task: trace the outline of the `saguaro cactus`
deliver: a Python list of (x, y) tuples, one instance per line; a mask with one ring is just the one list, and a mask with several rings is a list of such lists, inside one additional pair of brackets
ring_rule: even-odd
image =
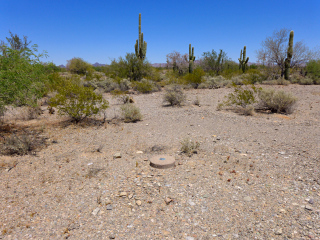
[(191, 50), (191, 44), (189, 44), (189, 73), (193, 73), (194, 65), (195, 58), (194, 53), (194, 48), (193, 46)]
[(139, 35), (137, 41), (136, 39), (135, 49), (135, 53), (138, 58), (142, 60), (144, 60), (146, 56), (147, 47), (147, 43), (143, 40), (143, 33), (141, 33), (141, 13), (139, 13)]
[(289, 42), (287, 52), (287, 58), (285, 60), (285, 79), (288, 80), (289, 80), (290, 66), (291, 61), (293, 54), (293, 43), (294, 31), (291, 31), (290, 34), (289, 38)]
[(239, 61), (239, 69), (242, 69), (243, 73), (245, 72), (247, 66), (248, 60), (249, 62), (249, 57), (246, 58), (246, 47), (245, 45), (243, 51), (241, 50), (240, 54), (240, 58), (238, 59)]

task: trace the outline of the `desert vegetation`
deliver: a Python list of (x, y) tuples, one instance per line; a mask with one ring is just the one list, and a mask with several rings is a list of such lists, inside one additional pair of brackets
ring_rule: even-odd
[[(198, 197), (198, 192), (189, 193), (194, 185), (203, 192), (202, 202), (211, 201), (210, 196), (213, 192), (211, 177), (231, 193), (235, 187), (246, 203), (254, 200), (245, 196), (242, 190), (251, 188), (247, 192), (263, 192), (257, 198), (271, 193), (276, 203), (280, 202), (273, 178), (288, 184), (295, 180), (297, 184), (283, 190), (283, 194), (293, 201), (287, 193), (302, 183), (296, 176), (305, 165), (314, 172), (304, 174), (307, 184), (299, 187), (307, 189), (302, 198), (306, 198), (319, 190), (319, 174), (316, 150), (310, 150), (304, 140), (314, 133), (310, 127), (312, 122), (316, 125), (319, 119), (319, 86), (306, 86), (320, 84), (320, 62), (318, 53), (309, 50), (303, 42), (294, 42), (294, 32), (287, 29), (281, 29), (263, 41), (261, 49), (257, 50), (258, 63), (250, 63), (247, 49), (251, 46), (243, 46), (238, 61), (232, 61), (223, 49), (216, 48), (203, 52), (200, 59), (196, 59), (197, 43), (189, 44), (189, 54), (174, 51), (166, 55), (167, 62), (165, 67), (154, 67), (147, 59), (147, 43), (144, 38), (140, 13), (138, 38), (133, 46), (133, 52), (112, 60), (110, 64), (95, 67), (80, 57), (75, 57), (67, 61), (66, 69), (51, 63), (43, 63), (46, 52), (39, 54), (37, 45), (30, 46), (31, 42), (10, 32), (6, 42), (2, 41), (0, 48), (0, 154), (11, 161), (0, 161), (0, 170), (9, 174), (21, 160), (22, 171), (33, 171), (36, 175), (31, 181), (36, 181), (37, 191), (38, 195), (51, 194), (50, 185), (66, 183), (62, 188), (67, 192), (81, 190), (90, 185), (86, 191), (94, 191), (96, 207), (90, 214), (96, 216), (101, 208), (112, 210), (112, 201), (122, 206), (125, 199), (134, 200), (134, 204), (126, 204), (133, 215), (136, 206), (161, 201), (164, 205), (149, 211), (161, 215), (167, 207), (179, 201), (188, 207), (181, 209), (182, 204), (171, 209), (178, 220), (180, 212), (189, 216), (185, 209), (196, 205), (192, 199)], [(176, 171), (166, 179), (161, 173), (145, 168), (148, 158), (156, 153), (167, 153), (176, 156), (183, 171)], [(70, 227), (76, 220), (68, 220), (60, 234), (68, 238), (71, 231), (81, 227)], [(62, 193), (52, 190), (56, 194), (50, 196), (52, 206), (66, 200)], [(9, 227), (0, 224), (2, 235), (6, 236), (18, 226)], [(281, 148), (293, 152), (284, 160), (286, 164), (281, 165), (277, 159), (286, 154)], [(112, 192), (112, 199), (100, 197), (116, 185), (118, 193)], [(272, 204), (266, 200), (263, 204), (257, 203), (254, 210)], [(13, 181), (18, 184), (24, 173), (18, 172)], [(159, 179), (140, 185), (141, 178)], [(107, 190), (102, 192), (102, 181), (107, 178)], [(128, 181), (131, 195), (127, 195), (124, 189)], [(311, 229), (318, 228), (308, 215)], [(290, 130), (299, 126), (299, 137)], [(231, 196), (228, 192), (225, 199), (237, 199), (237, 194)], [(182, 189), (181, 179), (191, 182)], [(198, 168), (199, 163), (201, 170), (193, 175), (188, 173)], [(280, 208), (283, 214), (296, 210)], [(206, 215), (206, 207), (196, 210)], [(11, 182), (7, 180), (6, 189), (10, 191)], [(305, 161), (309, 160), (318, 167), (308, 165)], [(303, 207), (311, 212), (313, 208), (308, 205)], [(299, 105), (301, 97), (303, 101), (299, 110), (295, 112)], [(311, 147), (317, 145), (316, 141), (310, 141)], [(296, 211), (296, 216), (308, 214)], [(257, 191), (252, 184), (260, 184)], [(307, 127), (307, 133), (302, 132), (302, 127)], [(38, 214), (31, 212), (30, 219)], [(294, 161), (295, 169), (288, 161)], [(267, 155), (268, 160), (259, 161)], [(179, 196), (188, 197), (187, 202)], [(251, 209), (248, 214), (256, 216)], [(306, 98), (305, 94), (310, 94), (310, 99)], [(267, 154), (272, 150), (272, 158)], [(244, 226), (238, 226), (244, 232)]]

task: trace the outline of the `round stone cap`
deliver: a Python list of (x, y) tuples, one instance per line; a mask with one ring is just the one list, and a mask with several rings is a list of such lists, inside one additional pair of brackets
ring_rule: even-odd
[(174, 166), (175, 166), (175, 158), (171, 156), (167, 155), (157, 155), (150, 158), (150, 166), (151, 166), (155, 168), (163, 169), (170, 168)]

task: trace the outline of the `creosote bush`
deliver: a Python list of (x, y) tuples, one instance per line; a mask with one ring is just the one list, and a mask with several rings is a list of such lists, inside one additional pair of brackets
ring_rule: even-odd
[(169, 103), (169, 105), (174, 106), (181, 106), (185, 100), (185, 96), (182, 90), (181, 86), (177, 85), (167, 86), (166, 92), (164, 96), (163, 102), (165, 103)]
[(292, 93), (287, 93), (281, 90), (280, 91), (276, 91), (273, 89), (264, 89), (260, 91), (259, 92), (259, 99), (260, 97), (259, 107), (266, 110), (270, 110), (272, 112), (282, 113), (286, 113), (288, 114), (293, 112), (293, 108), (297, 101), (297, 99), (290, 94)]
[(142, 120), (142, 114), (140, 113), (140, 109), (138, 107), (131, 103), (127, 103), (129, 104), (125, 104), (120, 107), (121, 111), (121, 115), (122, 115), (124, 121), (127, 122), (136, 122)]
[(108, 109), (108, 102), (99, 95), (94, 92), (92, 88), (82, 86), (78, 84), (66, 81), (64, 86), (62, 86), (57, 89), (58, 93), (54, 97), (50, 99), (49, 105), (52, 107), (57, 107), (60, 115), (67, 115), (71, 117), (75, 122), (79, 122), (87, 117), (97, 114), (102, 110)]
[(158, 91), (160, 91), (161, 87), (158, 84), (151, 80), (143, 79), (141, 81), (137, 81), (133, 83), (134, 87), (133, 88), (141, 93), (150, 93)]

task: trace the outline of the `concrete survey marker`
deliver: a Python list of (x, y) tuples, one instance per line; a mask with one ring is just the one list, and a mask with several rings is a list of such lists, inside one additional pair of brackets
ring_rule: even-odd
[(170, 168), (174, 166), (175, 166), (175, 158), (171, 156), (167, 155), (157, 155), (151, 158), (150, 159), (150, 166), (151, 166), (155, 168), (163, 169)]

